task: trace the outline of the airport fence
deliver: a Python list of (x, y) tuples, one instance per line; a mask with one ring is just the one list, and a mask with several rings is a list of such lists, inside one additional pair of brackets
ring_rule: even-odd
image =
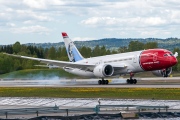
[[(40, 115), (48, 115), (53, 114), (60, 115), (60, 113), (63, 113), (64, 116), (69, 116), (69, 113), (71, 113), (71, 115), (78, 114), (91, 113), (89, 114), (110, 113), (117, 111), (119, 112), (117, 113), (126, 112), (132, 112), (130, 111), (142, 113), (143, 112), (168, 112), (169, 110), (173, 111), (171, 110), (173, 109), (169, 109), (169, 106), (152, 106), (134, 105), (97, 105), (94, 107), (90, 107), (86, 108), (82, 107), (76, 108), (62, 108), (55, 105), (54, 107), (50, 107), (32, 108), (28, 108), (10, 109), (0, 109), (0, 116), (4, 116), (7, 120), (8, 116), (15, 115), (32, 115), (36, 117), (37, 117)], [(180, 111), (180, 110), (174, 110), (176, 111)]]

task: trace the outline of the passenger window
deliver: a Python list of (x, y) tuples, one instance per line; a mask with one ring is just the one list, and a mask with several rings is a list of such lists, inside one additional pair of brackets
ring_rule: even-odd
[(167, 53), (163, 55), (165, 56), (163, 57), (169, 56), (173, 56), (173, 54), (171, 53)]

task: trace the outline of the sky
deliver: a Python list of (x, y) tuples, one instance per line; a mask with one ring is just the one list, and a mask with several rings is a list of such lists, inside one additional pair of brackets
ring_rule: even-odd
[(80, 41), (93, 40), (105, 38), (166, 38), (175, 37), (180, 38), (180, 0), (93, 0), (28, 0), (0, 0), (0, 45), (4, 45), (13, 44), (18, 40), (21, 44), (28, 43), (55, 43), (63, 41), (62, 37), (61, 32), (66, 32), (71, 39), (75, 41)]

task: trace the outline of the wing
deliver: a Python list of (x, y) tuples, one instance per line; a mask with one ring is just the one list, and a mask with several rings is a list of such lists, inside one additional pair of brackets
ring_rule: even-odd
[(68, 62), (55, 60), (45, 59), (31, 57), (18, 55), (10, 54), (6, 53), (2, 53), (8, 55), (8, 56), (12, 56), (14, 57), (27, 59), (32, 60), (38, 61), (45, 64), (59, 66), (59, 68), (64, 68), (62, 69), (67, 68), (79, 68), (77, 69), (92, 71), (94, 69), (95, 65), (93, 64), (80, 63), (76, 62)]
[[(2, 54), (6, 54), (6, 55), (15, 57), (20, 58), (28, 59), (38, 61), (45, 64), (54, 66), (59, 66), (57, 67), (65, 69), (68, 68), (75, 68), (87, 71), (93, 72), (93, 71), (96, 66), (95, 64), (84, 63), (76, 62), (68, 62), (55, 60), (45, 59), (31, 57), (18, 55), (11, 54), (5, 53)], [(112, 64), (111, 62), (110, 66), (111, 64), (114, 69), (114, 75), (118, 75), (120, 70), (124, 69), (128, 66), (123, 63), (121, 64), (116, 65), (118, 64)]]

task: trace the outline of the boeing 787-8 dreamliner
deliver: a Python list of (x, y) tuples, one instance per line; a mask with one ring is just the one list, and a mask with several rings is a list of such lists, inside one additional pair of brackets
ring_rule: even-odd
[(5, 54), (16, 57), (34, 60), (47, 64), (47, 66), (53, 66), (61, 68), (70, 73), (75, 74), (80, 76), (93, 77), (97, 77), (102, 79), (97, 81), (98, 84), (108, 84), (108, 80), (104, 80), (105, 78), (119, 75), (128, 74), (130, 75), (130, 79), (127, 79), (127, 83), (130, 84), (136, 84), (137, 80), (133, 78), (134, 74), (139, 72), (150, 71), (157, 76), (167, 77), (171, 74), (172, 70), (172, 66), (176, 65), (178, 61), (177, 60), (176, 58), (178, 55), (177, 51), (173, 56), (172, 52), (169, 51), (165, 49), (151, 49), (139, 51), (123, 53), (110, 55), (101, 56), (88, 58), (84, 58), (80, 53), (74, 44), (72, 40), (68, 37), (67, 33), (63, 32), (62, 34), (67, 52), (69, 59), (70, 62), (60, 61), (56, 60), (44, 59), (30, 57), (11, 54), (9, 54), (5, 53)]

